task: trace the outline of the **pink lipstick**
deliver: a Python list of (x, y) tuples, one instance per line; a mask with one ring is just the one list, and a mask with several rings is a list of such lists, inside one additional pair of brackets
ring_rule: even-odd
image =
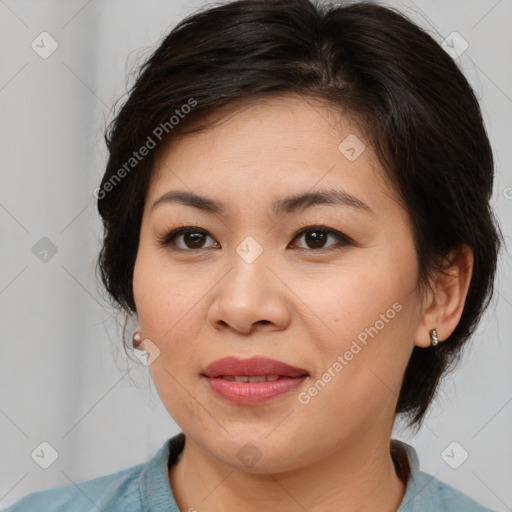
[(240, 405), (258, 405), (269, 401), (300, 386), (309, 374), (305, 369), (294, 367), (283, 362), (261, 357), (254, 357), (247, 359), (241, 359), (233, 357), (227, 357), (218, 360), (207, 366), (203, 373), (211, 389), (217, 394), (230, 402)]

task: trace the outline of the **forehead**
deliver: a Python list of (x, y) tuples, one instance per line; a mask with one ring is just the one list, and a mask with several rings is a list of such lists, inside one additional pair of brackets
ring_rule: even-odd
[(215, 195), (229, 203), (251, 199), (258, 201), (269, 199), (274, 191), (279, 195), (329, 188), (340, 188), (370, 204), (378, 201), (383, 193), (389, 198), (397, 195), (388, 183), (383, 169), (354, 117), (345, 115), (338, 109), (321, 101), (290, 96), (267, 98), (236, 107), (226, 108), (217, 114), (201, 120), (201, 124), (213, 122), (206, 130), (174, 139), (161, 150), (155, 163), (148, 199), (152, 200), (171, 189), (190, 190), (210, 196)]

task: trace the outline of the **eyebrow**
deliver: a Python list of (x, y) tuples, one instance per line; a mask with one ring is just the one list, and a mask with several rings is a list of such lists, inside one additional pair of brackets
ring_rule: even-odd
[[(342, 190), (330, 189), (325, 189), (312, 192), (299, 193), (288, 197), (274, 200), (271, 207), (274, 215), (278, 216), (289, 213), (299, 212), (317, 205), (331, 205), (349, 207), (361, 211), (365, 213), (374, 214), (373, 210), (365, 203), (356, 197)], [(225, 207), (222, 203), (207, 197), (186, 191), (181, 191), (170, 191), (164, 194), (153, 203), (152, 210), (165, 203), (177, 203), (196, 208), (209, 213), (224, 215), (226, 211)]]

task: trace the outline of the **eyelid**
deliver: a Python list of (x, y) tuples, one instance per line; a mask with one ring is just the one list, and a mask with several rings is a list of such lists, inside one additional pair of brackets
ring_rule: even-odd
[[(319, 225), (309, 225), (303, 228), (302, 228), (294, 234), (292, 240), (296, 238), (306, 232), (316, 230), (325, 232), (329, 235), (330, 233), (334, 235), (342, 241), (345, 242), (345, 245), (350, 244), (355, 245), (355, 242), (348, 236), (334, 229)], [(327, 248), (323, 249), (317, 249), (317, 252), (330, 250), (328, 246)], [(309, 249), (308, 252), (316, 251), (315, 249)]]
[[(213, 237), (205, 230), (201, 228), (190, 225), (179, 227), (170, 231), (166, 230), (163, 236), (157, 237), (157, 241), (161, 246), (167, 247), (171, 244), (171, 240), (181, 234), (185, 232), (189, 232), (200, 233), (204, 235), (209, 236), (213, 239)], [(203, 248), (193, 249), (183, 249), (177, 248), (172, 250), (188, 252), (193, 252), (197, 250), (204, 250)]]

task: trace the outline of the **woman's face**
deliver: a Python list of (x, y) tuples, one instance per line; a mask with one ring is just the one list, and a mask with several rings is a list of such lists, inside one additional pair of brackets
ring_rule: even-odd
[[(134, 275), (134, 293), (141, 332), (153, 345), (152, 377), (163, 404), (194, 446), (210, 459), (252, 471), (283, 471), (317, 463), (342, 450), (346, 453), (389, 440), (403, 374), (418, 335), (422, 311), (417, 288), (418, 268), (408, 213), (398, 204), (398, 196), (386, 183), (376, 157), (355, 124), (322, 105), (294, 97), (260, 100), (209, 130), (176, 141), (163, 152), (146, 198)], [(246, 359), (258, 356), (280, 361), (299, 369), (294, 379), (284, 371), (275, 383), (233, 381), (233, 377), (204, 376), (210, 363), (226, 357)], [(165, 194), (178, 191), (208, 198), (193, 205), (182, 199), (156, 201)], [(314, 198), (283, 202), (278, 210), (273, 204), (295, 196), (321, 193), (337, 198), (328, 203)], [(265, 365), (252, 367), (254, 374), (268, 375), (282, 370)], [(187, 227), (189, 231), (167, 238), (167, 246), (160, 243), (172, 229)], [(224, 368), (218, 371), (245, 374), (244, 370)], [(214, 213), (209, 200), (219, 207)]]

